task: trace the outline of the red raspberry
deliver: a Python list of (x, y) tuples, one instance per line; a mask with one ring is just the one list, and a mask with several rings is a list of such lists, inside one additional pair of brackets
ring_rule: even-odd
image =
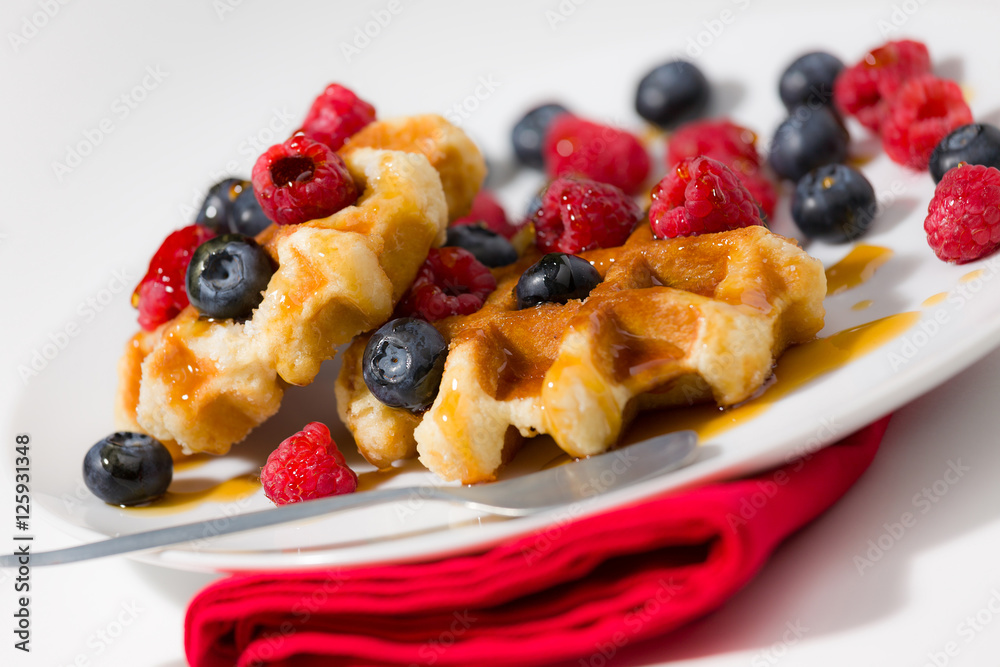
[(320, 422), (310, 422), (299, 432), (286, 439), (269, 455), (260, 475), (260, 479), (266, 496), (277, 505), (282, 505), (329, 496), (355, 492), (357, 485), (357, 474), (348, 467), (344, 458), (331, 438), (328, 428)]
[(692, 121), (671, 135), (667, 147), (667, 169), (671, 168), (684, 159), (705, 156), (720, 161), (734, 171), (768, 218), (772, 217), (777, 198), (775, 186), (761, 169), (761, 161), (756, 146), (756, 134), (747, 128), (737, 125), (727, 119)]
[(953, 130), (972, 121), (972, 113), (963, 98), (961, 90), (955, 82), (936, 78), (932, 75), (921, 75), (904, 83), (889, 103), (882, 124), (882, 140), (884, 149), (891, 159), (899, 164), (920, 170), (927, 170), (931, 154), (939, 142)]
[(931, 72), (930, 53), (922, 42), (903, 40), (887, 43), (869, 52), (856, 64), (843, 70), (834, 82), (834, 101), (839, 110), (846, 115), (854, 115), (861, 124), (874, 132), (878, 133), (887, 103), (907, 79)]
[(255, 195), (267, 217), (278, 224), (296, 224), (329, 216), (355, 202), (358, 195), (354, 182), (341, 157), (327, 146), (297, 133), (285, 142), (271, 147), (255, 163), (252, 173), (252, 181)]
[(338, 84), (330, 84), (321, 95), (316, 98), (306, 116), (301, 131), (310, 138), (326, 145), (332, 150), (339, 150), (350, 137), (375, 120), (376, 114), (374, 107), (358, 97), (350, 90)]
[(189, 304), (185, 284), (186, 273), (194, 250), (204, 242), (216, 236), (215, 232), (202, 225), (194, 224), (171, 233), (163, 242), (151, 259), (147, 272), (135, 289), (132, 296), (132, 305), (139, 310), (138, 322), (144, 330), (151, 331), (174, 317)]
[(431, 248), (410, 289), (402, 298), (397, 308), (397, 317), (419, 317), (431, 322), (453, 315), (465, 315), (477, 312), (496, 287), (496, 281), (489, 269), (478, 261), (471, 252), (457, 247)]
[(616, 186), (589, 180), (572, 178), (559, 178), (550, 184), (542, 197), (540, 208), (534, 214), (536, 245), (543, 253), (558, 252), (572, 254), (597, 248), (621, 246), (642, 218), (642, 212), (636, 203)]
[(984, 257), (996, 251), (1000, 244), (1000, 170), (993, 167), (961, 163), (958, 167), (949, 170), (943, 176), (928, 207), (928, 215), (924, 223), (924, 229), (927, 234), (928, 242), (938, 258), (948, 262), (964, 263)]
[(646, 150), (635, 136), (625, 131), (584, 120), (567, 113), (557, 116), (546, 133), (543, 143), (543, 154), (548, 174), (552, 178), (563, 176), (576, 175), (616, 186), (628, 194), (638, 193), (650, 171), (650, 161)]
[(658, 183), (653, 192), (649, 216), (652, 229), (658, 238), (670, 238), (726, 231), (743, 227), (762, 224), (756, 202), (734, 173), (721, 162), (705, 157), (684, 159)]
[(503, 208), (491, 193), (486, 190), (480, 190), (476, 195), (473, 200), (470, 212), (466, 215), (453, 221), (451, 225), (457, 225), (474, 224), (480, 222), (484, 222), (487, 228), (509, 239), (519, 231), (520, 227), (510, 223)]

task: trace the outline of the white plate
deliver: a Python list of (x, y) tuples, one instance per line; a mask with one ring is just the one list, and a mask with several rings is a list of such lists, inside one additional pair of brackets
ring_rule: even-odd
[[(200, 570), (274, 569), (397, 561), (450, 554), (487, 545), (549, 525), (555, 530), (566, 520), (693, 484), (755, 472), (842, 437), (947, 379), (1000, 343), (1000, 288), (995, 280), (1000, 258), (957, 267), (938, 262), (926, 245), (921, 223), (934, 186), (928, 175), (908, 173), (880, 154), (862, 167), (877, 191), (892, 198), (863, 242), (893, 249), (895, 256), (866, 283), (827, 299), (827, 335), (897, 313), (920, 313), (910, 328), (871, 352), (798, 388), (740, 425), (707, 439), (700, 461), (686, 469), (587, 504), (521, 520), (498, 520), (419, 499), (401, 505), (351, 512), (340, 516), (141, 555), (141, 559), (172, 567)], [(112, 428), (110, 416), (118, 352), (136, 325), (126, 298), (111, 294), (99, 317), (89, 319), (78, 309), (52, 321), (87, 323), (29, 382), (14, 405), (17, 423), (32, 434), (34, 498), (72, 534), (86, 540), (206, 518), (215, 518), (270, 505), (260, 493), (228, 502), (204, 502), (179, 513), (120, 509), (100, 503), (85, 490), (79, 472), (84, 451)], [(520, 212), (539, 179), (535, 173), (511, 174), (503, 165), (509, 124), (532, 102), (558, 97), (585, 115), (639, 129), (630, 101), (635, 79), (667, 53), (662, 43), (686, 44), (699, 25), (671, 28), (655, 38), (612, 33), (597, 52), (581, 50), (572, 60), (545, 60), (545, 77), (539, 75), (545, 48), (537, 44), (496, 65), (499, 91), (465, 122), (468, 130), (484, 145), (500, 175), (498, 188), (511, 213)], [(127, 221), (112, 222), (112, 229), (129, 236), (133, 280), (164, 233), (184, 223), (175, 213), (191, 188), (207, 188), (214, 170), (223, 170), (247, 127), (264, 127), (282, 94), (296, 101), (287, 106), (296, 119), (331, 73), (315, 63), (305, 63), (302, 86), (283, 78), (281, 94), (269, 94), (240, 79), (240, 104), (221, 102), (217, 125), (212, 103), (201, 107), (202, 123), (232, 135), (222, 144), (183, 150), (158, 144), (171, 157), (151, 162), (157, 192), (137, 193), (145, 177), (114, 172), (118, 214), (131, 216), (152, 206), (150, 229), (135, 230)], [(729, 28), (732, 39), (718, 40), (698, 60), (720, 92), (722, 110), (766, 137), (782, 118), (774, 90), (777, 75), (792, 57), (817, 40), (742, 57), (753, 36), (776, 28), (763, 8)], [(312, 419), (327, 422), (358, 471), (367, 471), (337, 422), (332, 389), (335, 365), (330, 363), (313, 386), (288, 391), (282, 411), (229, 456), (178, 473), (173, 490), (191, 490), (256, 470), (274, 444)], [(475, 91), (476, 79), (459, 63), (450, 86), (437, 79), (419, 97), (412, 82), (364, 80), (365, 62), (343, 80), (393, 114), (423, 111), (412, 99), (427, 100), (442, 112)], [(1000, 104), (987, 67), (958, 59), (975, 36), (918, 32), (949, 76), (959, 76), (974, 94), (971, 105), (978, 119), (986, 119)], [(116, 146), (110, 146), (70, 178), (71, 191), (81, 196), (82, 183), (93, 189), (112, 173), (109, 161), (126, 150), (124, 139)], [(829, 13), (830, 34), (848, 35), (832, 47), (850, 62), (880, 37), (854, 35), (848, 22)], [(557, 455), (551, 445), (532, 447), (530, 442), (506, 474), (521, 474)], [(161, 92), (163, 121), (192, 100), (196, 91), (182, 83)], [(403, 485), (434, 482), (430, 475), (410, 466), (382, 484)], [(807, 249), (829, 265), (843, 257), (851, 248), (813, 243)], [(793, 236), (785, 198), (772, 228)], [(81, 208), (80, 225), (97, 225), (109, 210)], [(265, 109), (241, 126), (234, 109)], [(153, 139), (156, 129), (136, 121), (138, 138)], [(237, 148), (239, 171), (247, 173), (250, 159)], [(937, 305), (923, 305), (930, 296), (948, 293)], [(165, 183), (179, 182), (176, 192), (164, 196)], [(856, 125), (851, 128), (858, 141), (866, 136)], [(378, 67), (375, 46), (366, 56)], [(863, 301), (872, 301), (866, 309), (851, 308)], [(856, 141), (862, 152), (873, 142)]]

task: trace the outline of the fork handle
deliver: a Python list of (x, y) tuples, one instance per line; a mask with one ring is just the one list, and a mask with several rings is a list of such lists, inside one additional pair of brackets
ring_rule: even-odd
[[(415, 497), (423, 499), (454, 500), (434, 487), (404, 487), (374, 490), (361, 493), (340, 495), (282, 506), (229, 517), (223, 517), (120, 536), (97, 542), (27, 555), (30, 565), (39, 566), (62, 564), (119, 554), (159, 548), (181, 543), (206, 540), (223, 535), (306, 519), (344, 510), (380, 504)], [(24, 555), (0, 555), (0, 567), (17, 567)]]

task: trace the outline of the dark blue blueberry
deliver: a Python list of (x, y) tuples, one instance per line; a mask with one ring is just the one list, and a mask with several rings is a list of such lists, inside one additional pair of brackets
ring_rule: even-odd
[(85, 483), (92, 493), (107, 503), (119, 505), (134, 505), (149, 502), (165, 493), (172, 480), (173, 466), (171, 456), (163, 444), (148, 435), (130, 432), (116, 432), (96, 443), (88, 450), (83, 463), (83, 474)]
[(448, 228), (446, 240), (444, 245), (463, 248), (471, 252), (481, 264), (493, 268), (508, 265), (518, 260), (518, 253), (510, 241), (503, 236), (487, 228), (482, 223), (457, 225)]
[(818, 168), (800, 179), (794, 191), (791, 208), (792, 216), (797, 225), (807, 237), (832, 242), (845, 242), (862, 236), (870, 227), (877, 209), (876, 196), (872, 185), (859, 171), (842, 164), (830, 164)]
[(515, 296), (518, 309), (528, 308), (544, 303), (565, 303), (570, 300), (586, 298), (590, 293), (602, 280), (596, 269), (586, 260), (578, 256), (561, 253), (548, 253), (521, 275), (515, 288)]
[(251, 182), (235, 178), (227, 178), (213, 185), (208, 192), (195, 221), (197, 223), (208, 227), (217, 233), (224, 234), (230, 231), (231, 208), (233, 203), (241, 193), (252, 190)]
[(557, 103), (548, 103), (533, 108), (526, 113), (514, 126), (511, 137), (514, 150), (517, 160), (525, 165), (537, 168), (543, 168), (542, 142), (546, 131), (556, 117), (564, 113), (568, 113), (568, 109)]
[(226, 234), (209, 240), (198, 247), (194, 253), (186, 274), (186, 284), (189, 301), (203, 315), (214, 318), (223, 319), (248, 317), (260, 303), (273, 271), (270, 258), (264, 249), (250, 237), (238, 234)]
[(447, 353), (447, 342), (433, 325), (424, 320), (411, 318), (400, 318), (388, 322), (375, 332), (367, 344), (364, 352), (362, 366), (364, 380), (371, 393), (380, 401), (388, 406), (403, 408), (416, 412), (428, 409), (437, 394)]
[(240, 234), (248, 236), (255, 236), (269, 226), (271, 222), (266, 216), (256, 198), (252, 188), (246, 188), (237, 197), (233, 203), (230, 211), (229, 232)]
[(833, 104), (833, 85), (837, 76), (844, 68), (843, 62), (831, 54), (824, 52), (810, 52), (796, 59), (783, 73), (779, 81), (779, 95), (787, 110), (791, 110), (800, 105), (807, 105), (813, 107)]
[(843, 162), (847, 156), (849, 135), (836, 114), (828, 107), (811, 108), (807, 106), (800, 106), (795, 108), (777, 129), (769, 147), (768, 163), (781, 178), (797, 181), (810, 171), (822, 165)]
[(940, 182), (945, 172), (962, 163), (990, 166), (1000, 169), (1000, 129), (993, 125), (977, 123), (962, 126), (951, 132), (936, 146), (930, 158), (929, 168), (935, 183)]
[(669, 128), (701, 116), (706, 110), (710, 97), (709, 83), (701, 71), (692, 63), (677, 60), (663, 64), (653, 69), (642, 78), (636, 91), (635, 108), (641, 117), (663, 128)]

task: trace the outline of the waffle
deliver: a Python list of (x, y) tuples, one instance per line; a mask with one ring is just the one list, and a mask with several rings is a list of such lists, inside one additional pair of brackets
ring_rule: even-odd
[[(292, 226), (271, 226), (256, 237), (278, 265), (259, 306), (247, 322), (202, 319), (191, 305), (154, 332), (140, 332), (131, 339), (119, 366), (119, 390), (115, 409), (118, 428), (144, 431), (165, 442), (173, 451), (223, 453), (278, 410), (286, 386), (309, 384), (323, 361), (334, 357), (335, 347), (384, 322), (413, 279), (429, 248), (442, 242), (449, 217), (465, 214), (465, 210), (450, 211), (438, 172), (422, 153), (354, 146), (342, 155), (361, 195), (355, 204), (329, 217)], [(439, 164), (455, 172), (463, 164), (469, 182), (458, 189), (478, 188), (484, 174), (483, 159), (473, 143), (445, 121), (419, 117), (420, 128), (438, 127), (429, 140), (445, 158)], [(410, 137), (418, 136), (405, 120), (392, 122)], [(395, 144), (405, 148), (408, 143), (400, 138)]]
[(575, 457), (594, 455), (614, 445), (627, 422), (640, 410), (713, 401), (726, 407), (750, 398), (770, 376), (774, 360), (789, 345), (811, 339), (823, 326), (826, 279), (821, 263), (805, 254), (796, 244), (759, 226), (688, 238), (655, 241), (647, 225), (634, 232), (623, 247), (582, 252), (604, 278), (587, 299), (517, 310), (512, 292), (520, 274), (538, 258), (537, 253), (497, 272), (498, 287), (477, 314), (448, 318), (435, 324), (450, 343), (439, 392), (431, 407), (421, 416), (379, 403), (368, 391), (361, 374), (361, 358), (368, 336), (358, 337), (345, 353), (337, 387), (339, 410), (365, 457), (380, 467), (417, 452), (425, 465), (444, 479), (472, 483), (491, 480), (525, 438), (548, 433), (563, 450)]

